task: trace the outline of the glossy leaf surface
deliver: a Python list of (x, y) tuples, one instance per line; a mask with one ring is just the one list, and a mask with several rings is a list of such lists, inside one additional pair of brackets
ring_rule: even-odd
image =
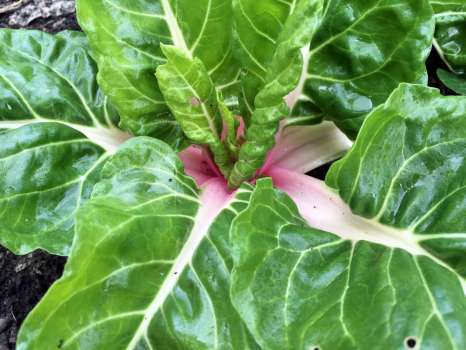
[(451, 71), (466, 77), (466, 3), (461, 0), (430, 0), (435, 13), (436, 25), (434, 45), (441, 57), (444, 61)]
[(309, 65), (303, 93), (323, 111), (326, 118), (333, 121), (350, 137), (355, 137), (365, 117), (371, 110), (385, 101), (393, 90), (402, 82), (415, 83), (425, 83), (427, 79), (425, 61), (431, 49), (434, 23), (431, 7), (428, 0), (362, 0), (354, 1), (328, 0), (326, 4), (325, 15), (310, 44), (310, 51), (308, 55)]
[(445, 85), (450, 89), (458, 94), (462, 95), (466, 95), (466, 78), (464, 78), (460, 76), (453, 73), (451, 73), (442, 69), (438, 69), (437, 74), (439, 78), (442, 82)]
[(2, 29), (0, 33), (0, 123), (6, 121), (30, 120), (45, 121), (54, 120), (83, 126), (104, 127), (108, 128), (113, 126), (118, 119), (114, 109), (109, 106), (105, 97), (96, 82), (97, 67), (88, 52), (87, 40), (83, 34), (78, 32), (66, 31), (53, 36), (44, 32), (34, 31)]
[(114, 109), (110, 106), (96, 82), (96, 66), (89, 55), (85, 35), (75, 32), (63, 32), (54, 36), (42, 32), (4, 29), (0, 31), (0, 128), (5, 130), (0, 135), (0, 203), (1, 209), (0, 242), (14, 252), (21, 254), (40, 248), (56, 254), (68, 254), (73, 236), (74, 215), (79, 205), (89, 197), (94, 183), (94, 173), (98, 171), (105, 158), (105, 151), (111, 152), (125, 139), (129, 136), (116, 129), (114, 124), (118, 119)]
[(229, 278), (232, 265), (228, 233), (233, 219), (247, 206), (251, 186), (246, 185), (234, 195), (225, 192), (224, 184), (215, 180), (206, 183), (200, 196), (193, 181), (184, 175), (181, 163), (174, 152), (165, 144), (149, 138), (137, 138), (128, 142), (106, 164), (92, 199), (78, 214), (77, 239), (63, 278), (53, 287), (25, 323), (19, 336), (18, 349), (84, 348), (89, 349), (258, 349), (229, 301)]
[(57, 254), (68, 254), (73, 237), (75, 214), (80, 205), (89, 198), (101, 167), (107, 157), (103, 149), (77, 131), (59, 123), (38, 123), (0, 133), (0, 243), (17, 254), (24, 254), (38, 248)]
[(466, 154), (466, 97), (442, 97), (438, 90), (420, 86), (401, 85), (384, 105), (376, 109), (368, 118), (354, 146), (347, 156), (333, 165), (327, 177), (327, 184), (338, 191), (343, 200), (349, 205), (354, 213), (398, 230), (396, 234), (419, 243), (425, 249), (446, 262), (462, 276), (466, 276)]
[(117, 108), (122, 118), (122, 126), (139, 135), (150, 135), (180, 137), (180, 130), (174, 119), (170, 114), (155, 80), (154, 73), (158, 65), (164, 63), (165, 59), (161, 51), (160, 44), (172, 44), (198, 58), (205, 64), (212, 78), (220, 90), (228, 88), (235, 84), (239, 73), (239, 69), (232, 57), (231, 40), (231, 29), (232, 15), (231, 2), (226, 0), (204, 0), (196, 2), (196, 6), (192, 6), (192, 0), (140, 0), (136, 1), (120, 0), (77, 0), (77, 6), (80, 25), (89, 37), (90, 43), (99, 64), (99, 82)]
[(232, 295), (234, 304), (263, 349), (298, 350), (319, 349), (323, 350), (356, 349), (406, 349), (408, 340), (416, 342), (412, 348), (431, 349), (462, 349), (466, 344), (466, 298), (456, 275), (427, 257), (412, 255), (403, 250), (362, 241), (357, 242), (344, 240), (332, 234), (310, 228), (301, 217), (295, 205), (287, 196), (273, 188), (271, 180), (260, 180), (252, 195), (248, 209), (241, 213), (235, 221), (231, 236), (234, 248), (234, 267), (232, 281)]

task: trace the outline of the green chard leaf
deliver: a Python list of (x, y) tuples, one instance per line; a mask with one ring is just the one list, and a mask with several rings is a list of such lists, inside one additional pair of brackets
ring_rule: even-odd
[(251, 185), (244, 185), (234, 196), (226, 192), (224, 182), (216, 178), (206, 184), (201, 194), (192, 179), (183, 174), (182, 165), (175, 152), (158, 140), (142, 137), (129, 140), (106, 164), (101, 174), (102, 179), (96, 187), (92, 199), (79, 211), (76, 240), (62, 279), (54, 285), (25, 322), (19, 335), (18, 350), (47, 349), (183, 349), (258, 349), (229, 300), (229, 285), (232, 262), (228, 233), (234, 219), (247, 205), (251, 191)]
[(284, 194), (273, 188), (270, 179), (260, 179), (253, 193), (248, 208), (237, 217), (231, 232), (234, 262), (231, 294), (235, 306), (261, 347), (268, 350), (375, 350), (414, 348), (419, 349), (463, 349), (466, 345), (466, 300), (462, 287), (455, 274), (428, 257), (413, 255), (404, 250), (363, 241), (344, 240), (332, 234), (310, 228), (301, 217), (294, 203)]
[(364, 119), (371, 110), (385, 101), (394, 89), (402, 82), (426, 84), (427, 80), (425, 61), (431, 49), (434, 25), (431, 7), (428, 0), (358, 0), (352, 1), (328, 0), (322, 20), (310, 43), (310, 50), (305, 55), (307, 71), (303, 75), (303, 88), (296, 92), (298, 99), (301, 103), (313, 103), (323, 112), (326, 119), (333, 121), (351, 138), (355, 138)]
[(462, 276), (466, 276), (466, 124), (466, 97), (442, 97), (438, 90), (420, 86), (402, 84), (392, 95), (385, 104), (376, 109), (366, 121), (354, 146), (346, 156), (332, 166), (326, 180), (327, 184), (336, 190), (354, 213), (389, 228), (393, 228), (393, 232), (420, 246), (448, 264)]
[(40, 248), (58, 254), (68, 254), (73, 237), (75, 212), (89, 197), (101, 166), (121, 142), (130, 137), (113, 126), (119, 118), (95, 82), (96, 67), (88, 52), (87, 41), (82, 33), (66, 31), (54, 36), (42, 32), (2, 29), (0, 33), (0, 127), (3, 131), (0, 135), (0, 243), (19, 255)]
[(449, 72), (442, 69), (438, 69), (437, 74), (442, 83), (450, 89), (458, 94), (462, 95), (466, 95), (466, 78), (461, 77), (455, 74)]
[[(199, 191), (191, 178), (187, 177), (175, 152), (158, 140), (143, 137), (130, 140), (106, 162), (91, 199), (79, 210), (74, 248), (64, 274), (24, 323), (19, 336), (18, 349), (78, 348), (174, 349), (361, 350), (414, 348), (458, 350), (466, 346), (466, 289), (463, 239), (466, 231), (464, 199), (464, 159), (466, 98), (462, 97), (443, 97), (435, 90), (422, 86), (402, 84), (387, 101), (368, 115), (352, 151), (330, 169), (327, 184), (341, 195), (343, 201), (322, 182), (307, 176), (279, 168), (270, 172), (273, 179), (259, 179), (254, 187), (246, 184), (234, 193), (227, 192), (223, 178), (208, 179)], [(273, 184), (287, 192), (289, 196), (274, 188)], [(313, 228), (329, 229), (330, 233)]]
[[(265, 77), (254, 99), (254, 109), (246, 133), (246, 141), (240, 150), (238, 159), (229, 178), (229, 184), (230, 188), (236, 188), (243, 182), (250, 179), (263, 164), (267, 154), (275, 143), (275, 135), (278, 130), (280, 120), (289, 114), (288, 107), (285, 98), (298, 84), (300, 74), (302, 70), (303, 62), (300, 50), (310, 39), (319, 21), (323, 6), (323, 2), (319, 0), (290, 2), (289, 15), (283, 25), (282, 30), (275, 43), (275, 48), (271, 52), (271, 58), (264, 68)], [(245, 34), (241, 39), (241, 31), (238, 35), (243, 46), (253, 46), (257, 44), (258, 37), (253, 35), (249, 36)], [(256, 33), (261, 37), (261, 29), (255, 28)], [(254, 1), (238, 0), (243, 4)], [(242, 7), (238, 5), (237, 11), (242, 11)], [(250, 57), (254, 62), (254, 57), (250, 53)]]
[(435, 13), (436, 26), (435, 33), (434, 45), (439, 54), (449, 69), (453, 72), (464, 77), (466, 76), (466, 3), (462, 0), (430, 0)]
[(138, 135), (151, 135), (162, 139), (177, 147), (183, 143), (174, 144), (173, 141), (182, 138), (182, 131), (167, 107), (153, 74), (159, 65), (165, 63), (160, 44), (172, 44), (194, 57), (199, 58), (205, 65), (218, 90), (223, 92), (226, 99), (231, 100), (239, 85), (238, 80), (240, 69), (233, 57), (231, 36), (232, 8), (230, 0), (198, 0), (194, 7), (192, 0), (143, 0), (139, 1), (117, 0), (77, 0), (77, 12), (80, 25), (89, 37), (90, 43), (99, 66), (99, 82), (118, 110), (122, 119), (121, 125)]
[(254, 111), (254, 102), (257, 95), (266, 83), (268, 68), (272, 60), (281, 34), (288, 18), (294, 12), (296, 4), (296, 0), (286, 0), (282, 1), (268, 0), (257, 1), (247, 0), (233, 0), (235, 33), (235, 55), (241, 63), (244, 71), (241, 81), (241, 114), (249, 126), (250, 119)]
[(183, 51), (173, 46), (162, 46), (163, 53), (167, 58), (167, 63), (158, 67), (156, 73), (158, 82), (167, 104), (189, 139), (195, 143), (208, 145), (221, 172), (227, 177), (231, 171), (230, 156), (229, 152), (221, 140), (223, 128), (223, 119), (219, 109), (219, 102), (216, 89), (203, 63), (197, 58), (192, 59)]
[[(466, 345), (466, 244), (465, 167), (466, 131), (465, 125), (466, 97), (444, 97), (436, 90), (422, 86), (402, 84), (385, 103), (374, 110), (366, 119), (354, 146), (344, 158), (332, 166), (325, 184), (307, 176), (278, 169), (270, 172), (274, 185), (285, 191), (295, 202), (274, 188), (269, 179), (259, 180), (251, 197), (249, 207), (237, 217), (231, 231), (234, 265), (231, 290), (233, 303), (258, 343), (264, 349), (370, 350), (375, 349), (463, 349)], [(311, 228), (312, 227), (334, 233), (338, 236)]]

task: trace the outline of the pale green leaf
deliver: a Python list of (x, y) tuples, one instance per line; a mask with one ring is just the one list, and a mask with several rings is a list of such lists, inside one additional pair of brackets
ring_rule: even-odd
[(375, 110), (367, 119), (353, 148), (343, 159), (332, 166), (326, 180), (328, 185), (338, 191), (339, 195), (351, 208), (354, 213), (395, 229), (397, 234), (419, 244), (434, 255), (443, 260), (462, 275), (466, 274), (466, 97), (443, 97), (438, 90), (420, 86), (402, 84), (392, 95), (386, 103)]
[(236, 83), (239, 72), (239, 68), (232, 56), (231, 32), (232, 14), (231, 2), (227, 0), (198, 0), (194, 7), (192, 0), (77, 0), (78, 21), (88, 36), (100, 69), (99, 82), (117, 108), (122, 118), (122, 126), (140, 135), (153, 135), (160, 137), (168, 133), (181, 137), (180, 129), (168, 109), (153, 74), (157, 67), (166, 61), (161, 51), (160, 44), (172, 44), (194, 57), (198, 57), (205, 65), (218, 89), (227, 93)]
[(219, 107), (219, 101), (216, 89), (203, 63), (198, 58), (192, 59), (183, 51), (173, 46), (163, 46), (162, 50), (167, 59), (167, 63), (158, 67), (156, 73), (160, 88), (170, 109), (186, 135), (193, 143), (208, 145), (214, 156), (214, 159), (224, 175), (228, 176), (231, 168), (229, 152), (223, 144), (221, 138), (223, 127), (223, 119)]
[(228, 233), (233, 220), (247, 205), (252, 187), (245, 185), (233, 196), (225, 191), (224, 182), (218, 179), (207, 183), (200, 194), (192, 179), (184, 175), (181, 163), (174, 152), (166, 145), (154, 139), (136, 138), (128, 142), (106, 164), (102, 174), (102, 181), (97, 185), (92, 200), (79, 211), (75, 245), (62, 279), (54, 285), (22, 326), (18, 341), (18, 350), (47, 349), (164, 349), (168, 350), (195, 349), (230, 349), (235, 350), (258, 349), (229, 300), (229, 282), (232, 263)]
[[(463, 349), (466, 345), (466, 298), (456, 275), (427, 257), (411, 255), (404, 250), (363, 241), (347, 241), (329, 233), (310, 228), (301, 218), (295, 205), (286, 195), (274, 189), (269, 179), (258, 181), (247, 209), (237, 217), (231, 233), (234, 250), (234, 266), (232, 278), (232, 297), (235, 306), (262, 348), (269, 350), (333, 350), (440, 349)], [(415, 341), (415, 346), (408, 346), (408, 340)]]

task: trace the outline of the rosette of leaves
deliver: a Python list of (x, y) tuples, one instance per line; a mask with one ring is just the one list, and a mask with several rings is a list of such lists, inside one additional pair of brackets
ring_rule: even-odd
[[(1, 90), (0, 123), (3, 219), (0, 229), (0, 242), (20, 254), (38, 247), (70, 256), (63, 274), (25, 321), (18, 336), (18, 349), (261, 349), (318, 350), (351, 349), (463, 349), (466, 345), (465, 251), (466, 97), (446, 97), (426, 86), (425, 60), (433, 42), (435, 16), (428, 0), (326, 1), (178, 0), (77, 0), (78, 17), (86, 36), (72, 32), (51, 36), (37, 32), (4, 31), (0, 63)], [(306, 176), (307, 171), (344, 156), (331, 167), (325, 182)]]

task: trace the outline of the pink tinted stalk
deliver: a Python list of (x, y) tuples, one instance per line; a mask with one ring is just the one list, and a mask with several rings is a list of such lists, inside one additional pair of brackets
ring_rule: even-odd
[(355, 241), (364, 240), (388, 246), (401, 248), (415, 255), (425, 254), (409, 232), (405, 232), (385, 226), (373, 220), (367, 219), (354, 214), (346, 203), (322, 181), (306, 175), (279, 168), (274, 168), (267, 173), (273, 180), (275, 186), (289, 195), (297, 206), (300, 213), (310, 226), (328, 232), (332, 232), (344, 239)]
[(203, 183), (213, 178), (223, 178), (210, 156), (205, 148), (198, 146), (191, 146), (179, 153), (179, 156), (182, 161), (184, 165), (186, 174), (193, 177), (199, 187), (201, 187)]

